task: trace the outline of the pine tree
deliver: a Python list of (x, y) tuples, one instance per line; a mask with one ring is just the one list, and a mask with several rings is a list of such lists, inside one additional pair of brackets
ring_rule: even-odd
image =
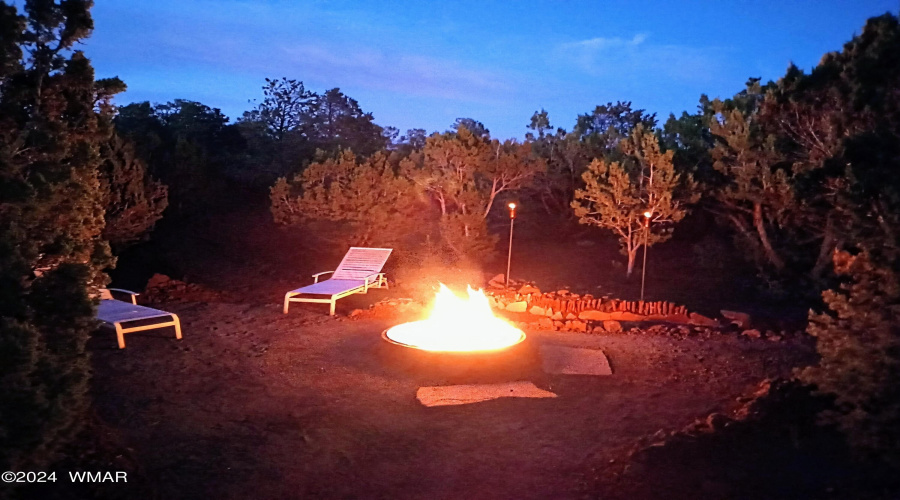
[(662, 152), (655, 134), (644, 130), (643, 125), (638, 125), (630, 137), (621, 143), (622, 151), (627, 157), (623, 162), (594, 159), (582, 176), (586, 188), (576, 190), (571, 205), (580, 223), (608, 229), (618, 236), (623, 254), (627, 256), (627, 277), (632, 274), (637, 251), (645, 244), (650, 245), (668, 240), (671, 236), (674, 224), (680, 221), (688, 212), (688, 205), (696, 203), (700, 196), (690, 175), (676, 173), (672, 161), (674, 151)]
[(104, 196), (105, 216), (105, 225), (102, 235), (117, 252), (131, 244), (146, 238), (157, 221), (162, 218), (162, 214), (167, 206), (167, 186), (151, 178), (143, 161), (137, 157), (134, 146), (130, 141), (113, 134), (108, 140), (101, 144), (102, 163), (100, 172), (101, 190)]
[(420, 168), (407, 172), (409, 176), (426, 196), (436, 203), (440, 210), (439, 228), (443, 243), (459, 259), (482, 257), (491, 254), (498, 239), (488, 232), (487, 220), (499, 194), (523, 188), (540, 173), (546, 171), (546, 164), (544, 160), (533, 155), (531, 144), (512, 141), (501, 142), (472, 132), (461, 124), (455, 133), (435, 134), (428, 138), (423, 149), (424, 159)]
[(95, 106), (96, 89), (93, 69), (83, 53), (72, 48), (89, 34), (93, 26), (89, 11), (93, 2), (72, 0), (61, 2), (28, 0), (21, 9), (0, 1), (0, 210), (0, 403), (0, 468), (5, 470), (46, 465), (58, 449), (82, 426), (89, 401), (87, 397), (88, 362), (84, 347), (88, 334), (94, 326), (90, 286), (106, 282), (101, 270), (111, 263), (108, 246), (100, 237), (104, 224), (98, 146), (103, 136)]
[(403, 235), (416, 229), (410, 218), (415, 198), (411, 181), (396, 174), (385, 153), (377, 153), (366, 160), (358, 157), (348, 149), (336, 158), (329, 158), (312, 164), (290, 181), (281, 177), (270, 190), (270, 208), (276, 223), (284, 225), (291, 225), (317, 219), (342, 224), (349, 232), (346, 243), (357, 245), (388, 245), (394, 243)]
[(716, 101), (713, 105), (721, 120), (711, 120), (711, 133), (719, 138), (711, 153), (714, 163), (714, 169), (722, 176), (723, 182), (711, 193), (716, 202), (716, 210), (736, 231), (740, 248), (748, 248), (761, 268), (769, 266), (777, 272), (783, 271), (787, 265), (778, 244), (779, 231), (787, 225), (799, 205), (795, 198), (790, 171), (785, 169), (783, 156), (775, 149), (775, 137), (764, 133), (753, 121), (754, 115), (747, 115), (738, 109), (727, 109), (723, 103)]
[(853, 257), (848, 252), (836, 252), (834, 258), (837, 273), (849, 279), (837, 290), (827, 290), (822, 294), (829, 311), (825, 313), (810, 312), (808, 332), (817, 338), (817, 350), (821, 357), (819, 364), (801, 371), (801, 379), (816, 386), (820, 391), (837, 395), (837, 408), (823, 415), (826, 421), (836, 423), (847, 433), (850, 443), (865, 457), (885, 460), (896, 467), (900, 467), (900, 387), (897, 383), (900, 378), (900, 277), (889, 267), (875, 263), (866, 252)]

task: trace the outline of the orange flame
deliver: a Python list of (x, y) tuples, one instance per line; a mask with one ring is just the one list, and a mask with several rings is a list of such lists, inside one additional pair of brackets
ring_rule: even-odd
[(425, 320), (401, 324), (391, 328), (385, 334), (391, 341), (411, 347), (432, 351), (445, 351), (464, 352), (498, 350), (517, 344), (526, 338), (524, 333), (503, 320), (493, 315), (488, 300), (483, 291), (468, 287), (468, 300), (458, 297), (446, 285), (440, 284), (440, 289), (436, 296), (435, 303), (429, 318)]

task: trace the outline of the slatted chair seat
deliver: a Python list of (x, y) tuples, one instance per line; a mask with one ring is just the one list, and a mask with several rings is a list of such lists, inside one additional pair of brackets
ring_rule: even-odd
[[(174, 326), (177, 340), (182, 338), (179, 318), (176, 314), (136, 304), (136, 293), (127, 290), (115, 289), (102, 289), (101, 298), (96, 314), (97, 319), (105, 326), (115, 329), (120, 350), (125, 348), (124, 334), (133, 332)], [(129, 294), (131, 298), (131, 303), (113, 299), (110, 290)]]
[[(327, 271), (319, 273), (313, 275), (314, 283), (285, 293), (283, 312), (287, 315), (290, 302), (330, 303), (330, 316), (335, 314), (336, 301), (346, 296), (357, 293), (367, 293), (370, 288), (387, 288), (388, 284), (382, 269), (393, 249), (382, 248), (351, 247), (337, 268), (333, 271)], [(319, 278), (326, 274), (332, 274), (331, 278), (320, 282)]]

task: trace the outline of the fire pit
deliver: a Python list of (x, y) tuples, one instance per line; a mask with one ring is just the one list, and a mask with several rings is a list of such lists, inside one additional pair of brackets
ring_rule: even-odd
[(515, 380), (533, 376), (537, 366), (535, 350), (526, 341), (526, 334), (502, 319), (494, 316), (484, 292), (468, 289), (468, 300), (458, 297), (444, 285), (440, 285), (430, 317), (424, 320), (400, 324), (385, 330), (381, 336), (385, 341), (386, 362), (394, 367), (398, 367), (417, 377), (425, 377), (438, 383), (508, 380)]

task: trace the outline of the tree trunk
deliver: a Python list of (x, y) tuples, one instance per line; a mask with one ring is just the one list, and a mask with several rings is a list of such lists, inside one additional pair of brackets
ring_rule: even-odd
[(778, 271), (784, 270), (785, 265), (783, 261), (777, 254), (773, 248), (769, 239), (763, 218), (761, 202), (754, 202), (753, 221), (761, 244), (768, 260)]
[(630, 278), (633, 272), (636, 258), (637, 251), (638, 247), (636, 247), (628, 251), (628, 260), (626, 274), (626, 278)]
[(492, 184), (491, 191), (488, 202), (484, 211), (483, 218), (487, 218), (497, 195), (500, 192), (496, 190), (497, 181), (498, 180), (494, 179)]
[(819, 279), (830, 262), (833, 251), (837, 243), (835, 237), (832, 219), (829, 217), (826, 222), (823, 239), (816, 262), (812, 270), (811, 274), (814, 279)]

